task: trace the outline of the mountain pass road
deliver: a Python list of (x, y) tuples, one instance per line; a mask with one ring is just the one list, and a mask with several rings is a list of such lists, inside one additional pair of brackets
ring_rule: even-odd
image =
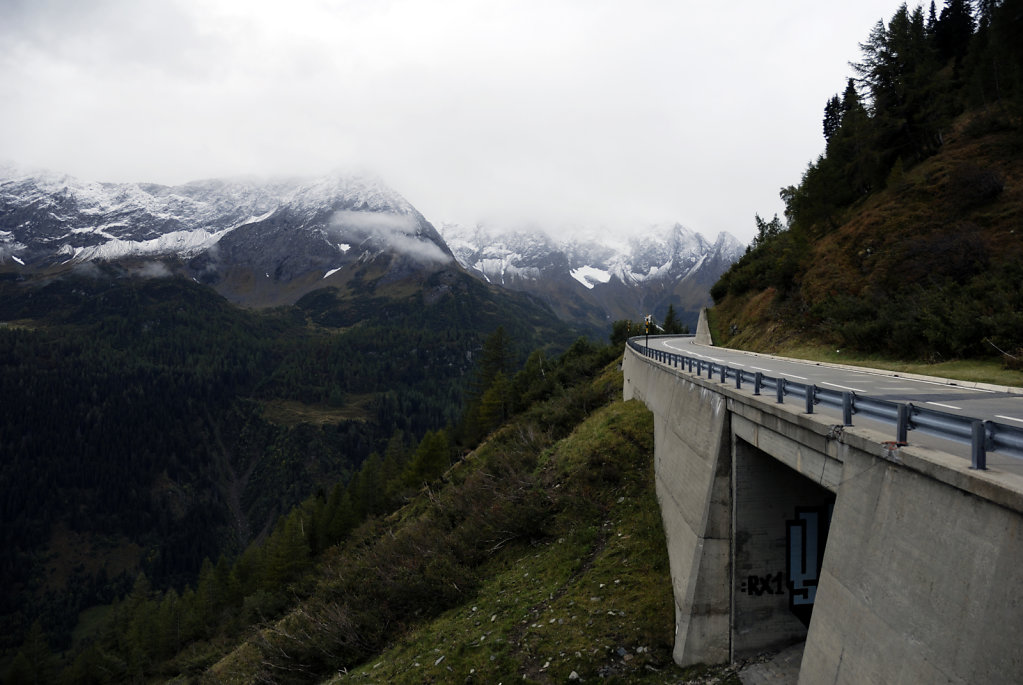
[[(657, 349), (741, 369), (752, 373), (761, 372), (766, 376), (777, 377), (838, 391), (851, 391), (861, 396), (904, 403), (973, 418), (989, 420), (1023, 429), (1023, 388), (997, 389), (975, 387), (952, 380), (911, 378), (888, 371), (869, 369), (855, 369), (697, 344), (692, 337), (650, 337), (649, 342), (650, 349)], [(907, 442), (940, 450), (969, 459), (971, 449), (966, 445), (910, 430)], [(1009, 471), (1023, 475), (1023, 459), (988, 451), (987, 462), (989, 468)], [(895, 437), (895, 426), (855, 414), (852, 425), (862, 425)], [(840, 411), (818, 405), (813, 411), (824, 415), (841, 417)], [(644, 338), (639, 338), (640, 345), (645, 344)], [(785, 400), (794, 403), (801, 400)]]

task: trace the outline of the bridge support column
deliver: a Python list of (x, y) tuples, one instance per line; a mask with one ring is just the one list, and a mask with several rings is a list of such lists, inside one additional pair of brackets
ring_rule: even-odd
[[(675, 406), (690, 409), (717, 407), (711, 411), (698, 411), (682, 420), (662, 418), (655, 413), (655, 466), (656, 492), (661, 505), (675, 600), (676, 631), (673, 658), (680, 665), (726, 662), (729, 656), (731, 521), (731, 465), (728, 435), (728, 414), (723, 402), (701, 403), (679, 399)], [(679, 395), (701, 391), (698, 387), (684, 382), (677, 385)]]
[(671, 370), (668, 378), (665, 372), (637, 355), (626, 354), (622, 365), (625, 377), (624, 398), (641, 400), (653, 411), (655, 432), (655, 484), (665, 530), (675, 607), (676, 631), (673, 658), (680, 665), (727, 662), (730, 654), (731, 450), (729, 413), (724, 396), (706, 389)]

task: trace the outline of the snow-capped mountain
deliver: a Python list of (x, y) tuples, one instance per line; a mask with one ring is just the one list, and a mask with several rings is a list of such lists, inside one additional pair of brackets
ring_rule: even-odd
[(558, 239), (535, 227), (517, 230), (443, 225), (443, 237), (408, 201), (377, 179), (336, 174), (316, 178), (214, 179), (173, 186), (139, 183), (94, 183), (51, 172), (38, 172), (0, 165), (0, 277), (16, 278), (74, 270), (94, 271), (97, 263), (110, 266), (117, 273), (152, 275), (180, 274), (210, 285), (233, 301), (256, 307), (291, 303), (325, 285), (371, 292), (374, 283), (388, 283), (458, 267), (455, 261), (492, 284), (533, 295), (549, 305), (559, 317), (603, 329), (609, 321), (622, 318), (637, 320), (649, 312), (661, 319), (671, 303), (684, 321), (694, 326), (699, 309), (709, 304), (709, 288), (742, 252), (744, 246), (724, 232), (713, 243), (680, 225), (652, 227), (629, 239), (604, 233), (590, 238)]
[(180, 262), (180, 268), (197, 280), (210, 283), (235, 300), (266, 305), (292, 301), (324, 280), (346, 278), (356, 265), (375, 263), (393, 276), (425, 267), (452, 263), (452, 255), (432, 225), (405, 199), (376, 179), (336, 174), (315, 178), (205, 180), (177, 186), (135, 183), (122, 184), (82, 182), (70, 176), (48, 172), (31, 172), (7, 166), (0, 168), (0, 270), (26, 273), (74, 267), (96, 261), (124, 263), (172, 258)]
[(593, 323), (624, 318), (637, 320), (649, 312), (662, 319), (669, 304), (673, 305), (681, 318), (694, 328), (699, 309), (710, 304), (709, 289), (725, 270), (744, 253), (745, 246), (728, 233), (720, 233), (714, 242), (680, 225), (650, 227), (632, 237), (621, 237), (605, 233), (585, 238), (558, 239), (538, 230), (503, 230), (481, 225), (471, 227), (443, 223), (440, 232), (460, 263), (493, 283), (534, 294), (545, 301), (561, 314), (575, 318), (586, 317)]

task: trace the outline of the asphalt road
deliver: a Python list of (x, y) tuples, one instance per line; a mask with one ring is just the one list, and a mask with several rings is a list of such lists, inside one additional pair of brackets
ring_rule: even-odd
[[(1023, 388), (1017, 392), (1007, 392), (993, 389), (968, 387), (951, 380), (936, 379), (924, 380), (898, 375), (888, 371), (868, 369), (848, 369), (835, 366), (696, 344), (691, 337), (653, 337), (648, 341), (651, 348), (706, 360), (755, 373), (759, 371), (767, 376), (778, 377), (839, 391), (850, 391), (873, 398), (906, 403), (978, 419), (987, 420), (1023, 428)], [(970, 446), (910, 430), (907, 442), (942, 450), (966, 459), (970, 459)], [(1006, 470), (1023, 475), (1023, 460), (989, 450), (986, 463), (990, 469)], [(853, 416), (853, 426), (862, 425), (895, 437), (895, 426), (858, 415)], [(841, 412), (817, 405), (814, 413), (841, 418)], [(802, 401), (793, 397), (792, 403)]]

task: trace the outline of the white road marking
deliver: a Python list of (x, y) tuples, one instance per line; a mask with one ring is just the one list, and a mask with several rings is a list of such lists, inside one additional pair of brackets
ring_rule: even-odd
[(823, 382), (820, 384), (830, 386), (846, 390), (857, 392), (867, 392), (864, 390), (840, 385), (828, 382)]
[(928, 404), (945, 408), (957, 410), (961, 410), (961, 407), (935, 402), (929, 401), (925, 403)]
[(785, 376), (802, 380), (807, 380), (807, 378), (805, 377), (800, 376), (792, 374), (788, 374)]
[(968, 392), (993, 393), (997, 391), (980, 388), (972, 388), (959, 385), (954, 382), (949, 382), (931, 381), (911, 378), (901, 379), (909, 382), (932, 385), (942, 386), (952, 388), (957, 391)]
[(996, 418), (1000, 418), (1018, 422), (1023, 423), (1023, 418), (1019, 418), (1002, 415), (996, 415)]
[(913, 390), (913, 388), (904, 386), (899, 386), (895, 387), (878, 387), (877, 390), (888, 391), (904, 391)]
[(764, 372), (774, 372), (770, 369), (761, 367), (752, 366), (751, 368)]

